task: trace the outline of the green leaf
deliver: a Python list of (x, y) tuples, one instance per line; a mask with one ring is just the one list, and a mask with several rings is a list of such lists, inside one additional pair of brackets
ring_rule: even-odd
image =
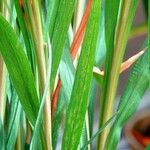
[(109, 133), (106, 145), (105, 145), (107, 150), (112, 149), (116, 149), (118, 143), (120, 138), (121, 130), (123, 126), (126, 122), (133, 114), (135, 112), (142, 97), (149, 86), (149, 68), (148, 55), (148, 51), (146, 51), (144, 55), (137, 61), (133, 67), (129, 76), (129, 78), (123, 93), (120, 99), (120, 102), (118, 107), (119, 113), (115, 120), (115, 121)]
[(67, 110), (66, 114), (65, 127), (63, 138), (62, 147), (63, 150), (67, 150), (71, 147), (72, 150), (76, 150), (78, 146), (82, 132), (82, 130), (84, 123), (86, 111), (87, 111), (88, 101), (89, 92), (92, 79), (92, 74), (94, 62), (97, 39), (99, 27), (100, 10), (101, 2), (100, 0), (95, 0), (93, 2), (91, 11), (87, 26), (87, 28), (84, 39), (80, 57), (79, 60), (75, 77), (75, 79), (71, 96), (70, 103)]
[(100, 75), (94, 72), (93, 75), (98, 83), (99, 86), (101, 87), (103, 84), (103, 79), (104, 81), (103, 76)]
[[(39, 135), (43, 133), (41, 132), (40, 134), (39, 132), (42, 127), (42, 116), (44, 108), (44, 105), (48, 94), (51, 94), (47, 91), (49, 91), (50, 82), (51, 70), (51, 62), (52, 58), (51, 51), (51, 46), (50, 43), (48, 48), (49, 50), (49, 54), (48, 65), (47, 76), (46, 83), (43, 95), (42, 97), (40, 106), (37, 117), (34, 130), (33, 133), (31, 144), (30, 150), (31, 148), (31, 150), (38, 149), (39, 147), (38, 142), (39, 144), (40, 140), (43, 142), (42, 140), (44, 140), (44, 138), (42, 134), (41, 136)], [(39, 138), (43, 137), (42, 138), (42, 139)], [(43, 145), (44, 147), (44, 144)]]
[[(97, 40), (97, 44), (95, 58), (95, 67), (96, 65), (99, 69), (104, 62), (106, 53), (106, 47), (104, 29), (104, 2), (102, 2), (101, 7), (101, 11), (99, 27), (99, 31)], [(91, 86), (90, 94), (89, 95), (89, 109), (88, 107), (89, 121), (90, 135), (91, 137), (93, 129), (94, 123), (94, 119), (95, 105), (97, 97), (97, 94), (95, 94), (97, 90), (98, 86), (101, 87), (102, 87), (103, 78), (104, 77), (99, 75), (94, 72), (93, 73), (93, 80)]]
[(5, 150), (5, 136), (4, 127), (3, 127), (1, 119), (0, 120), (0, 148), (1, 150)]
[(89, 128), (90, 138), (91, 136), (93, 131), (94, 123), (94, 117), (95, 113), (94, 115), (95, 109), (95, 105), (96, 107), (95, 103), (96, 105), (97, 94), (94, 93), (96, 93), (98, 84), (97, 83), (95, 79), (93, 77), (91, 87), (89, 95), (89, 103), (88, 110), (88, 114), (89, 122), (88, 120), (89, 124)]
[[(114, 45), (115, 32), (117, 21), (117, 16), (119, 9), (119, 5), (120, 1), (119, 0), (115, 0), (113, 1), (113, 5), (111, 4), (111, 0), (105, 0), (105, 31), (106, 47), (107, 51), (106, 55), (105, 72), (104, 80), (103, 91), (104, 91), (103, 94), (103, 100), (106, 96), (106, 93), (109, 80), (110, 76), (109, 76), (112, 62), (113, 56), (112, 58), (114, 51), (113, 53)], [(101, 116), (103, 116), (102, 114), (104, 110), (103, 109), (105, 104), (104, 101), (103, 103), (104, 99), (101, 104)], [(111, 18), (110, 16), (111, 13)]]
[(51, 84), (50, 89), (53, 90), (54, 82), (55, 82), (55, 78), (60, 61), (64, 47), (66, 38), (67, 36), (69, 25), (70, 24), (73, 13), (75, 6), (75, 4), (76, 0), (70, 0), (68, 3), (68, 0), (61, 0), (60, 3), (58, 11), (56, 18), (54, 29), (54, 31), (52, 35), (52, 57), (53, 55), (52, 62), (52, 67)]
[(28, 60), (20, 43), (17, 36), (14, 31), (5, 19), (0, 14), (0, 35), (1, 33), (0, 40), (0, 51), (6, 65), (12, 81), (17, 93), (23, 108), (32, 126), (34, 126), (38, 110), (39, 105), (39, 101), (38, 99), (34, 81), (34, 79), (30, 65)]
[[(124, 55), (128, 38), (133, 20), (135, 13), (137, 5), (138, 0), (126, 1), (120, 1), (116, 0), (116, 7), (114, 1), (112, 5), (110, 0), (106, 0), (105, 13), (106, 20), (105, 23), (105, 29), (107, 53), (106, 59), (104, 80), (102, 98), (101, 102), (100, 115), (100, 127), (109, 119), (112, 114), (113, 107), (114, 101), (116, 94), (117, 88), (120, 72), (120, 67), (123, 60)], [(108, 129), (104, 131), (100, 137), (99, 142), (99, 147), (100, 149), (104, 149), (104, 147), (107, 135), (108, 135), (109, 129)], [(121, 2), (120, 5), (120, 9), (119, 6), (119, 2)], [(110, 14), (114, 14), (111, 16), (110, 18)], [(117, 20), (118, 17), (118, 22)]]
[(57, 108), (54, 114), (53, 118), (52, 122), (53, 120), (52, 129), (52, 136), (53, 142), (52, 140), (53, 144), (52, 142), (53, 146), (53, 149), (56, 149), (57, 141), (59, 134), (60, 133), (59, 130), (61, 123), (61, 122), (63, 115), (63, 107), (64, 109), (66, 105), (65, 102), (65, 101), (66, 98), (65, 93), (63, 88), (60, 92), (60, 94), (58, 100)]
[(52, 37), (52, 33), (53, 33), (55, 22), (57, 17), (56, 17), (60, 2), (60, 0), (57, 0), (53, 1), (55, 0), (50, 0), (49, 4), (47, 10), (48, 8), (47, 12), (49, 12), (47, 14), (45, 26), (44, 35), (45, 41), (47, 41), (49, 34), (51, 38)]
[[(110, 60), (110, 56), (111, 57), (113, 53), (113, 49), (112, 49), (114, 46), (115, 31), (116, 27), (118, 14), (119, 10), (119, 6), (120, 2), (119, 0), (115, 0), (113, 1), (113, 5), (112, 6), (111, 0), (105, 0), (105, 37), (106, 41), (107, 55), (107, 59), (109, 58), (110, 64), (112, 60), (111, 58)], [(110, 16), (111, 13), (111, 18)]]
[(17, 14), (17, 17), (19, 24), (20, 27), (24, 38), (25, 46), (26, 44), (27, 53), (29, 60), (32, 60), (32, 55), (30, 47), (30, 43), (29, 36), (26, 26), (24, 19), (24, 16), (22, 15), (24, 15), (21, 8), (19, 4), (19, 1), (18, 0), (14, 0), (14, 2)]
[[(106, 49), (106, 53), (105, 68), (105, 72), (103, 84), (102, 88), (103, 88), (101, 101), (100, 108), (100, 119), (99, 128), (100, 126), (100, 129), (104, 122), (106, 122), (109, 117), (108, 116), (106, 120), (104, 116), (107, 116), (103, 113), (109, 108), (105, 108), (108, 106), (105, 106), (109, 103), (107, 99), (107, 94), (110, 95), (108, 94), (110, 78), (111, 77), (110, 72), (113, 59), (114, 48), (115, 32), (117, 23), (117, 19), (119, 12), (119, 7), (120, 1), (118, 0), (114, 0), (112, 6), (112, 1), (110, 0), (105, 0), (104, 16), (105, 32)], [(104, 137), (100, 137), (98, 141), (98, 145), (102, 147), (102, 150), (104, 145), (105, 139)], [(105, 134), (104, 131), (103, 134)], [(111, 13), (111, 18), (110, 16)]]
[(106, 54), (106, 48), (105, 33), (105, 29), (104, 20), (105, 22), (104, 17), (104, 7), (103, 9), (104, 5), (104, 2), (102, 2), (101, 11), (100, 21), (99, 26), (100, 26), (99, 29), (97, 45), (95, 59), (96, 64), (95, 65), (99, 67), (103, 64), (104, 64), (104, 62)]
[(11, 106), (10, 109), (9, 115), (10, 114), (9, 118), (8, 129), (6, 140), (6, 147), (8, 150), (10, 149), (14, 149), (15, 144), (16, 142), (18, 130), (18, 128), (20, 120), (21, 110), (21, 106), (19, 102), (18, 97), (17, 97), (15, 92), (14, 91), (14, 96), (12, 98), (10, 106)]
[(75, 68), (74, 68), (72, 60), (70, 55), (69, 48), (69, 43), (68, 40), (65, 46), (64, 52), (62, 56), (62, 59), (61, 60), (59, 69), (60, 73), (60, 77), (62, 82), (62, 86), (64, 89), (64, 90), (66, 97), (66, 105), (68, 106), (72, 90), (74, 80), (75, 74)]
[(97, 137), (98, 137), (98, 135), (102, 133), (104, 129), (108, 127), (109, 124), (110, 126), (110, 124), (113, 120), (115, 116), (116, 118), (117, 113), (116, 113), (102, 126), (91, 138), (81, 149), (82, 150), (87, 149), (85, 148), (89, 145), (88, 144), (92, 143), (93, 140)]
[(60, 78), (62, 82), (62, 87), (60, 91), (60, 95), (59, 97), (57, 106), (56, 111), (53, 118), (52, 130), (53, 140), (53, 147), (55, 150), (58, 134), (58, 130), (60, 126), (62, 114), (65, 109), (65, 113), (68, 106), (72, 90), (73, 84), (75, 73), (75, 68), (74, 68), (72, 60), (70, 55), (69, 48), (69, 42), (68, 38), (67, 38), (64, 50), (61, 61), (60, 62), (59, 70), (60, 72)]

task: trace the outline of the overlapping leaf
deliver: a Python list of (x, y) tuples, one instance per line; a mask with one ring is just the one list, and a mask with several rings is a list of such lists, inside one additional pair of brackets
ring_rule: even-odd
[[(106, 122), (109, 117), (108, 118), (104, 113), (108, 109), (106, 105), (109, 104), (108, 99), (108, 98), (110, 94), (108, 91), (109, 89), (110, 80), (112, 76), (110, 73), (112, 65), (113, 58), (114, 48), (115, 33), (117, 24), (117, 20), (119, 12), (119, 7), (120, 1), (118, 0), (114, 0), (112, 6), (112, 1), (110, 0), (105, 0), (104, 17), (105, 23), (105, 34), (106, 48), (106, 52), (105, 69), (105, 73), (102, 92), (102, 97), (100, 107), (100, 122), (99, 127), (100, 127)], [(102, 137), (100, 137), (98, 143), (102, 148), (103, 149), (104, 144), (106, 136), (105, 135), (101, 135)], [(104, 134), (108, 134), (105, 132), (101, 133)], [(111, 13), (111, 18), (110, 16)], [(107, 118), (106, 120), (106, 116)], [(104, 137), (105, 136), (105, 139)]]
[(86, 29), (85, 37), (83, 42), (83, 46), (81, 52), (75, 77), (75, 79), (71, 96), (70, 103), (67, 110), (66, 116), (65, 129), (63, 137), (62, 148), (65, 150), (71, 148), (76, 150), (78, 146), (80, 139), (85, 118), (85, 114), (87, 109), (89, 92), (92, 79), (92, 73), (94, 62), (95, 52), (97, 40), (98, 33), (99, 27), (98, 29), (100, 14), (100, 10), (101, 2), (100, 0), (96, 0), (94, 1), (93, 2), (92, 7), (89, 19), (87, 26), (87, 31)]
[[(107, 51), (105, 69), (104, 84), (103, 89), (102, 102), (100, 112), (101, 110), (101, 114), (100, 126), (109, 119), (112, 113), (114, 100), (116, 95), (117, 88), (119, 77), (120, 71), (120, 67), (123, 60), (124, 55), (128, 38), (133, 20), (135, 13), (138, 1), (137, 0), (134, 0), (130, 1), (116, 1), (116, 6), (111, 4), (111, 2), (106, 1), (105, 12), (106, 21), (105, 22), (106, 43)], [(107, 130), (102, 133), (99, 144), (101, 149), (105, 148), (104, 147), (105, 141), (108, 134), (109, 130)], [(110, 10), (110, 14), (113, 14), (111, 20), (108, 13)], [(119, 6), (119, 2), (120, 4), (120, 9)], [(118, 17), (117, 13), (118, 14), (120, 15)], [(117, 23), (116, 19), (118, 19)], [(112, 8), (115, 7), (114, 9)]]
[(0, 148), (1, 150), (5, 150), (5, 138), (4, 125), (3, 127), (2, 122), (0, 118)]
[(14, 149), (15, 144), (16, 142), (18, 130), (19, 125), (20, 121), (21, 111), (21, 106), (17, 96), (16, 95), (15, 91), (12, 91), (11, 106), (9, 114), (10, 115), (9, 118), (8, 130), (6, 140), (6, 148), (9, 149)]
[[(61, 0), (59, 6), (57, 15), (54, 28), (52, 35), (52, 66), (51, 83), (51, 90), (53, 89), (55, 78), (60, 61), (64, 47), (69, 27), (75, 6), (75, 4), (76, 0), (70, 0), (68, 3), (68, 0)], [(62, 21), (63, 19), (63, 23)]]
[(35, 86), (34, 79), (31, 68), (29, 62), (21, 45), (19, 41), (17, 36), (14, 31), (5, 19), (0, 14), (0, 51), (2, 55), (6, 65), (12, 81), (20, 100), (23, 108), (31, 124), (34, 126), (38, 110), (39, 104)]
[(149, 69), (148, 54), (148, 50), (136, 63), (133, 67), (129, 76), (128, 82), (120, 99), (119, 108), (118, 106), (119, 113), (115, 120), (115, 121), (108, 137), (106, 145), (105, 145), (107, 150), (112, 149), (116, 149), (118, 141), (119, 141), (122, 127), (125, 123), (133, 114), (136, 110), (139, 103), (142, 97), (149, 86)]

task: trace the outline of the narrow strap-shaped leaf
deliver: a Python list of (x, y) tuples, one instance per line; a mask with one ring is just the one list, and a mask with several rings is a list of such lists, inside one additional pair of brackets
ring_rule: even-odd
[(68, 40), (67, 40), (64, 51), (62, 57), (60, 64), (59, 70), (60, 72), (60, 76), (62, 83), (62, 85), (64, 89), (64, 91), (66, 95), (67, 105), (68, 105), (70, 98), (73, 85), (74, 78), (75, 74), (75, 68), (74, 68), (70, 53), (69, 52), (69, 45)]
[(29, 36), (27, 30), (24, 19), (23, 16), (24, 18), (22, 10), (19, 4), (19, 1), (18, 0), (14, 0), (16, 11), (17, 13), (17, 17), (19, 24), (20, 27), (24, 38), (24, 40), (26, 47), (27, 50), (27, 54), (29, 58), (29, 60), (32, 60), (32, 58), (31, 55), (32, 57), (30, 46)]
[[(106, 47), (107, 51), (106, 55), (105, 72), (104, 80), (103, 91), (105, 91), (107, 90), (108, 82), (110, 77), (109, 76), (110, 71), (112, 62), (112, 58), (114, 46), (115, 31), (117, 22), (117, 16), (119, 9), (119, 5), (120, 1), (119, 0), (115, 0), (113, 1), (113, 5), (112, 6), (112, 1), (110, 0), (105, 0), (105, 31)], [(102, 116), (104, 105), (103, 107), (104, 103), (105, 102), (101, 101), (101, 114)], [(105, 93), (103, 92), (103, 100), (106, 96), (106, 91)], [(110, 16), (111, 13), (111, 18)]]
[(72, 60), (70, 55), (69, 48), (69, 42), (67, 38), (64, 50), (60, 64), (59, 68), (61, 81), (62, 81), (62, 88), (61, 88), (58, 100), (56, 112), (54, 113), (53, 120), (52, 130), (53, 142), (53, 148), (55, 149), (58, 136), (58, 130), (60, 126), (61, 120), (63, 109), (67, 110), (66, 109), (69, 103), (70, 98), (73, 85), (74, 78), (75, 74), (75, 68), (74, 68)]
[(9, 103), (10, 103), (9, 108), (7, 114), (8, 112), (8, 126), (6, 134), (6, 149), (14, 149), (14, 148), (16, 141), (18, 132), (18, 128), (20, 123), (21, 110), (21, 105), (19, 101), (15, 90), (12, 85), (10, 81), (8, 83), (8, 88), (7, 86), (8, 91), (8, 95)]
[(71, 96), (70, 103), (67, 110), (66, 115), (65, 128), (63, 137), (62, 148), (63, 150), (67, 150), (71, 148), (72, 150), (76, 150), (78, 146), (82, 132), (82, 130), (84, 123), (88, 102), (89, 91), (92, 79), (92, 73), (94, 62), (97, 39), (99, 27), (100, 10), (101, 2), (100, 0), (94, 0), (93, 2), (91, 11), (87, 26), (87, 30), (86, 31), (82, 49), (77, 68), (75, 79)]
[(4, 127), (3, 127), (1, 119), (0, 120), (0, 148), (1, 150), (5, 150), (5, 137), (4, 139), (5, 136)]
[[(117, 88), (120, 72), (120, 67), (123, 60), (124, 55), (128, 38), (133, 20), (135, 13), (138, 1), (136, 0), (131, 0), (127, 1), (121, 1), (119, 16), (120, 17), (117, 16), (119, 19), (117, 23), (117, 26), (115, 34), (115, 40), (113, 41), (114, 45), (112, 44), (112, 47), (108, 47), (109, 46), (107, 42), (109, 42), (106, 37), (106, 47), (109, 48), (107, 52), (106, 60), (106, 64), (104, 80), (104, 84), (102, 98), (102, 103), (100, 111), (101, 111), (100, 118), (101, 116), (100, 125), (100, 126), (109, 119), (112, 113), (114, 100), (116, 95)], [(103, 149), (105, 144), (105, 141), (107, 137), (109, 130), (108, 128), (107, 130), (102, 133), (99, 145), (100, 145), (100, 148)], [(109, 55), (109, 50), (110, 52), (113, 47), (113, 50), (114, 48), (112, 55)], [(108, 21), (111, 18), (107, 16)], [(110, 29), (106, 28), (106, 34), (108, 29), (109, 30)], [(112, 5), (112, 2), (110, 2), (110, 5)], [(109, 59), (107, 61), (107, 55)], [(112, 60), (110, 63), (108, 62), (111, 60)], [(106, 36), (107, 38), (107, 33)]]
[(49, 4), (47, 10), (48, 8), (47, 13), (46, 21), (45, 25), (44, 36), (45, 41), (47, 41), (49, 34), (51, 39), (52, 35), (55, 23), (57, 12), (57, 11), (59, 7), (60, 0), (50, 0)]
[[(101, 7), (102, 7), (101, 11), (99, 27), (99, 31), (97, 41), (97, 46), (95, 56), (95, 64), (98, 68), (101, 67), (102, 63), (103, 65), (104, 63), (106, 52), (106, 48), (104, 27), (104, 11), (103, 6), (104, 8), (104, 2), (102, 2)], [(97, 94), (95, 94), (96, 89), (97, 91), (97, 86), (102, 86), (103, 78), (102, 76), (98, 75), (93, 71), (93, 81), (92, 81), (90, 93), (89, 98), (89, 106), (88, 110), (89, 114), (89, 123), (90, 131), (90, 135), (91, 137), (94, 125), (94, 114)]]
[(48, 94), (50, 82), (51, 68), (51, 56), (52, 58), (51, 51), (51, 46), (49, 42), (49, 56), (48, 65), (47, 76), (46, 83), (43, 95), (41, 101), (41, 102), (38, 113), (37, 118), (35, 125), (34, 132), (33, 131), (32, 141), (30, 149), (33, 150), (31, 149), (35, 150), (33, 149), (38, 149), (38, 144), (41, 139), (39, 138), (41, 138), (39, 132), (40, 128), (42, 128), (42, 114), (44, 107), (45, 102)]
[[(107, 102), (106, 103), (107, 92), (109, 84), (108, 84), (110, 80), (110, 73), (113, 57), (114, 50), (114, 46), (115, 32), (117, 24), (117, 20), (119, 9), (120, 0), (114, 0), (112, 5), (112, 0), (105, 0), (104, 16), (105, 32), (106, 50), (105, 70), (105, 74), (104, 78), (102, 96), (100, 107), (100, 119), (99, 128), (100, 126), (100, 129), (104, 122), (108, 121), (106, 119), (105, 121), (103, 115), (104, 117), (105, 106)], [(98, 147), (103, 147), (104, 145), (104, 141), (105, 141), (104, 137), (99, 137), (98, 142)], [(105, 132), (102, 133), (105, 134)], [(110, 16), (111, 13), (111, 18)], [(105, 137), (106, 139), (106, 136)], [(104, 140), (101, 140), (102, 139)]]
[(95, 94), (97, 89), (98, 84), (95, 78), (92, 79), (91, 87), (89, 95), (89, 102), (88, 111), (88, 115), (89, 121), (88, 119), (89, 125), (89, 136), (91, 137), (93, 132), (94, 126), (95, 122), (94, 124), (94, 119), (95, 113), (94, 115), (95, 110), (95, 106), (97, 97), (97, 94)]
[(52, 132), (52, 136), (53, 142), (52, 140), (53, 144), (52, 142), (53, 146), (53, 149), (56, 149), (57, 142), (59, 135), (60, 131), (59, 133), (59, 129), (60, 127), (63, 114), (63, 109), (65, 106), (65, 100), (66, 98), (65, 93), (63, 88), (60, 92), (59, 98), (58, 101), (57, 108), (55, 112), (53, 117)]
[(81, 149), (82, 150), (86, 149), (87, 145), (91, 143), (92, 143), (93, 140), (97, 137), (98, 137), (98, 135), (102, 133), (104, 129), (108, 127), (109, 124), (110, 126), (110, 124), (113, 120), (115, 116), (116, 118), (117, 113), (116, 113), (102, 126), (91, 138)]
[(105, 36), (105, 32), (104, 17), (104, 11), (103, 6), (104, 8), (104, 2), (102, 2), (102, 11), (101, 13), (99, 26), (100, 26), (98, 37), (97, 47), (96, 52), (95, 60), (96, 64), (94, 64), (98, 67), (99, 67), (103, 64), (104, 64), (106, 53), (106, 45)]
[(119, 108), (118, 106), (119, 113), (115, 120), (115, 121), (112, 128), (111, 127), (110, 133), (108, 136), (107, 142), (106, 145), (105, 144), (107, 150), (112, 149), (116, 149), (118, 143), (120, 138), (121, 132), (122, 127), (126, 122), (133, 114), (136, 110), (139, 103), (142, 97), (147, 89), (149, 85), (149, 68), (148, 55), (148, 51), (146, 51), (146, 52), (135, 64), (132, 69), (125, 89), (120, 99)]
[(6, 65), (11, 78), (14, 86), (21, 102), (23, 108), (31, 124), (34, 126), (38, 110), (39, 104), (39, 103), (36, 90), (33, 76), (31, 68), (29, 62), (21, 45), (19, 41), (17, 36), (11, 27), (4, 18), (0, 14), (0, 51), (2, 55)]
[[(112, 5), (112, 1), (110, 0), (105, 0), (105, 28), (106, 42), (106, 46), (108, 51), (110, 52), (110, 48), (111, 50), (114, 44), (115, 32), (117, 21), (117, 20), (119, 9), (120, 0), (114, 0)], [(111, 18), (110, 16), (111, 13)]]
[(52, 62), (52, 66), (51, 83), (51, 87), (50, 85), (51, 90), (53, 89), (55, 78), (60, 61), (62, 54), (64, 46), (65, 41), (67, 36), (69, 25), (70, 24), (73, 13), (75, 6), (75, 4), (76, 0), (69, 0), (69, 3), (68, 0), (61, 0), (60, 3), (58, 10), (57, 16), (55, 24), (54, 31), (52, 35), (52, 57), (53, 55)]
[(14, 98), (14, 101), (11, 106), (10, 116), (9, 121), (9, 127), (7, 135), (6, 147), (8, 150), (10, 149), (14, 149), (15, 144), (16, 142), (18, 130), (18, 128), (20, 120), (21, 110), (21, 106), (17, 97), (15, 100)]

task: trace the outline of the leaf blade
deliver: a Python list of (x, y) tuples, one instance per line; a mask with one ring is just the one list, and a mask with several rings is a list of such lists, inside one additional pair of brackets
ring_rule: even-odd
[(99, 0), (95, 0), (97, 1), (93, 1), (91, 12), (87, 26), (87, 28), (84, 39), (80, 57), (79, 60), (76, 74), (72, 92), (69, 106), (67, 110), (67, 113), (65, 125), (65, 130), (64, 132), (62, 145), (64, 146), (61, 148), (65, 150), (71, 148), (76, 150), (78, 146), (80, 139), (81, 134), (83, 125), (84, 124), (85, 114), (87, 109), (89, 92), (90, 86), (92, 79), (92, 73), (94, 62), (95, 52), (97, 40), (98, 32), (99, 26), (98, 28), (99, 22), (100, 11), (101, 1)]
[(135, 112), (140, 101), (140, 100), (144, 94), (147, 89), (149, 85), (149, 80), (148, 65), (149, 67), (148, 58), (148, 51), (146, 51), (144, 55), (136, 62), (131, 71), (127, 84), (123, 93), (120, 99), (120, 102), (118, 107), (119, 113), (115, 120), (115, 121), (111, 129), (111, 131), (108, 137), (106, 145), (106, 149), (112, 148), (116, 148), (118, 142), (120, 137), (121, 132), (121, 128), (130, 117)]
[[(106, 36), (107, 55), (106, 58), (106, 64), (103, 88), (102, 101), (102, 103), (100, 113), (100, 126), (109, 119), (112, 113), (114, 101), (116, 94), (117, 88), (120, 72), (120, 67), (123, 60), (124, 55), (128, 38), (133, 20), (135, 13), (138, 1), (136, 0), (133, 0), (129, 1), (118, 1), (118, 5), (120, 3), (120, 7), (118, 6), (118, 8), (119, 18), (118, 15), (114, 16), (118, 18), (118, 20), (116, 24), (116, 30), (114, 30), (114, 35), (109, 35), (108, 37), (114, 36), (116, 37), (112, 40), (107, 38), (107, 35)], [(105, 130), (100, 137), (99, 144), (100, 148), (103, 149), (105, 144), (106, 139), (108, 135), (109, 129)], [(110, 17), (106, 11), (107, 17), (107, 21), (109, 21)], [(108, 30), (109, 30), (106, 25), (105, 31), (106, 29), (106, 34)], [(111, 2), (109, 4), (112, 10)], [(113, 43), (109, 43), (109, 40), (112, 42)], [(111, 32), (108, 34), (112, 34)]]
[(20, 43), (17, 36), (11, 27), (8, 23), (3, 17), (4, 16), (0, 15), (0, 34), (1, 32), (0, 41), (0, 51), (2, 55), (6, 65), (12, 81), (20, 100), (23, 108), (26, 113), (27, 116), (32, 125), (34, 126), (38, 109), (39, 105), (39, 102), (35, 86), (34, 79), (32, 72), (31, 67), (28, 60)]
[[(52, 67), (51, 78), (51, 82), (50, 89), (53, 90), (54, 82), (55, 82), (55, 78), (60, 61), (62, 54), (65, 42), (65, 40), (67, 36), (69, 25), (70, 24), (73, 13), (75, 6), (75, 4), (76, 0), (70, 0), (68, 4), (68, 0), (61, 0), (59, 5), (58, 12), (55, 23), (54, 30), (52, 36), (52, 57), (53, 55), (52, 62)], [(62, 21), (63, 19), (63, 23), (62, 25)]]

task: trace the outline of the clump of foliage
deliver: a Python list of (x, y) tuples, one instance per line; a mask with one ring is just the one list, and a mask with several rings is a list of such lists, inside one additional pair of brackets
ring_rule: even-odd
[[(146, 7), (147, 21), (144, 27), (135, 27), (131, 30), (138, 3), (138, 0), (112, 0), (94, 0), (0, 0), (0, 76), (0, 149), (29, 149), (33, 150), (38, 149), (56, 149), (58, 144), (64, 150), (91, 149), (93, 140), (97, 137), (97, 149), (104, 150), (116, 149), (120, 138), (121, 130), (126, 122), (135, 112), (142, 97), (149, 86), (150, 74), (150, 49), (149, 45), (150, 39), (150, 30), (149, 8)], [(128, 39), (148, 30), (148, 37), (142, 47), (140, 52), (136, 54), (123, 63), (124, 56)], [(130, 67), (134, 63), (121, 97), (117, 110), (113, 111), (118, 83), (118, 80), (121, 73)], [(99, 128), (96, 134), (93, 134), (94, 116), (97, 86), (101, 89), (99, 112)], [(63, 139), (58, 139), (63, 132)], [(143, 0), (144, 5), (148, 2)]]

